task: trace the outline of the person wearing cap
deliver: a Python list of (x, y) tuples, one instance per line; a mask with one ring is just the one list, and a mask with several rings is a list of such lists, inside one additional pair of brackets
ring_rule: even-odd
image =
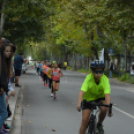
[[(92, 62), (90, 66), (91, 70), (92, 70), (91, 74), (87, 75), (83, 84), (81, 88), (81, 89), (78, 100), (77, 111), (78, 109), (78, 112), (81, 107), (81, 103), (85, 100), (88, 102), (93, 101), (100, 102), (104, 104), (110, 105), (111, 101), (111, 97), (110, 96), (111, 90), (109, 80), (104, 74), (105, 65), (103, 61), (97, 60), (93, 62)], [(85, 105), (82, 108), (82, 121), (79, 134), (85, 134), (86, 132), (87, 127), (89, 122), (90, 112), (91, 114), (91, 108), (89, 106)], [(100, 107), (100, 111), (98, 120), (97, 127), (99, 134), (104, 134), (103, 124), (102, 124), (105, 119), (107, 113), (111, 118), (112, 114), (110, 115), (108, 114), (109, 110), (109, 108), (104, 107)]]

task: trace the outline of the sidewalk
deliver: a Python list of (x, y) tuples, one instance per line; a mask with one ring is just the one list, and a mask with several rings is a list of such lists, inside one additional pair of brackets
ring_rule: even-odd
[(12, 114), (12, 116), (6, 120), (6, 123), (11, 126), (10, 132), (12, 130), (13, 122), (15, 119), (14, 114), (15, 116), (15, 111), (17, 106), (16, 106), (18, 98), (19, 92), (20, 92), (20, 88), (16, 88), (13, 83), (12, 85), (15, 91), (15, 97), (10, 97), (8, 101)]

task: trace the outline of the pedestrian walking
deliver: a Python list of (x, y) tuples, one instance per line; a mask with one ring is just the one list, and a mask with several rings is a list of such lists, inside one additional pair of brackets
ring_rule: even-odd
[(19, 53), (16, 57), (15, 55), (14, 61), (14, 65), (15, 75), (15, 87), (21, 87), (19, 83), (19, 77), (21, 76), (22, 66), (22, 65), (24, 61), (23, 57), (23, 53)]
[(56, 93), (56, 91), (60, 90), (59, 89), (60, 77), (64, 76), (63, 75), (62, 71), (61, 71), (59, 67), (58, 69), (58, 64), (56, 63), (54, 63), (54, 68), (52, 70), (51, 74), (53, 82), (52, 81), (53, 87), (54, 99), (56, 99), (57, 98)]

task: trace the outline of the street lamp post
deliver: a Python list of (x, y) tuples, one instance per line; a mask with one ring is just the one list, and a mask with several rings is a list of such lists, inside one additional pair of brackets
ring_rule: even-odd
[(124, 30), (124, 42), (125, 54), (125, 76), (126, 78), (127, 68), (127, 40), (126, 42), (127, 34), (127, 30)]

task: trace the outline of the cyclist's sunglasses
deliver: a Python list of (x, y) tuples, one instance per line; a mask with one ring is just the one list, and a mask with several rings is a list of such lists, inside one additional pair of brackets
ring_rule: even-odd
[(95, 75), (96, 74), (100, 73), (98, 74), (103, 74), (104, 72), (104, 70), (98, 71), (99, 70), (94, 70)]

